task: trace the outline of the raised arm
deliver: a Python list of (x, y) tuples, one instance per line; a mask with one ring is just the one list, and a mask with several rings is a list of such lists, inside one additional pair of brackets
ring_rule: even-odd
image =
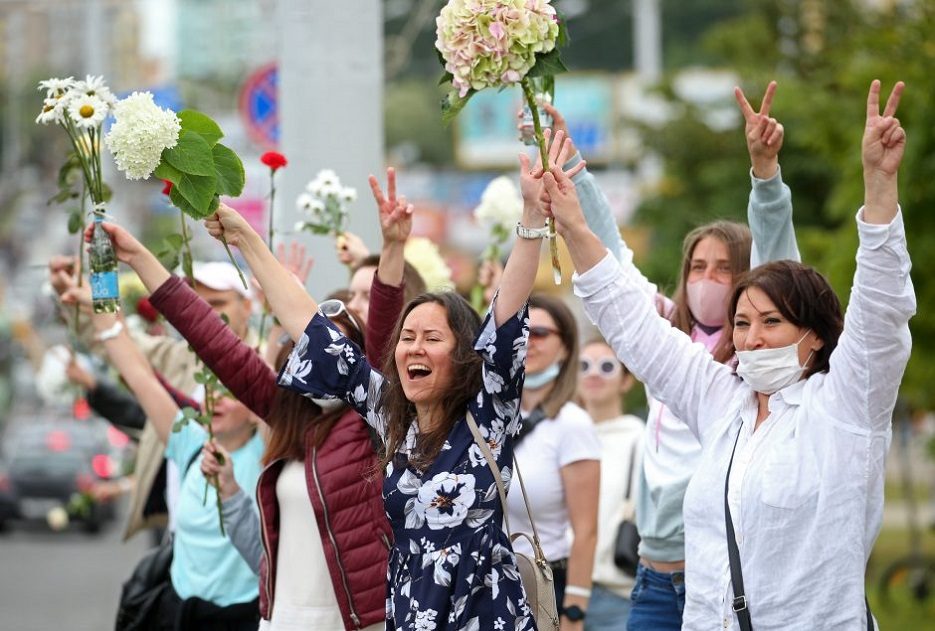
[(873, 81), (868, 96), (866, 122), (862, 145), (862, 156), (865, 192), (864, 205), (857, 218), (860, 243), (857, 254), (857, 267), (845, 316), (844, 329), (831, 356), (825, 397), (829, 411), (845, 424), (858, 424), (864, 429), (882, 432), (889, 427), (900, 382), (910, 355), (911, 343), (908, 321), (915, 312), (916, 302), (909, 271), (911, 265), (906, 245), (905, 229), (898, 205), (897, 174), (905, 148), (906, 134), (895, 115), (904, 86), (902, 82), (895, 84), (881, 117), (879, 108), (880, 82)]
[(222, 203), (217, 212), (204, 222), (210, 234), (219, 240), (224, 235), (229, 245), (237, 245), (262, 288), (271, 309), (289, 336), (294, 340), (299, 340), (306, 326), (318, 308), (318, 304), (303, 287), (296, 283), (290, 272), (278, 261), (265, 242), (235, 210)]
[(784, 139), (784, 126), (769, 115), (777, 85), (773, 80), (768, 85), (758, 112), (754, 110), (739, 87), (735, 87), (734, 94), (745, 123), (745, 136), (752, 167), (750, 172), (751, 188), (747, 211), (748, 221), (753, 237), (751, 252), (751, 268), (773, 260), (800, 260), (793, 225), (791, 191), (782, 181), (778, 158)]
[(587, 226), (570, 179), (556, 168), (542, 177), (552, 199), (551, 208), (559, 232), (564, 237), (577, 271), (574, 282), (576, 294), (583, 299), (588, 316), (598, 327), (618, 356), (649, 389), (692, 429), (703, 443), (710, 415), (722, 411), (737, 388), (744, 387), (728, 367), (716, 362), (702, 345), (692, 344), (690, 338), (663, 318), (646, 298), (632, 262), (626, 259), (619, 265)]
[(383, 243), (378, 268), (372, 281), (366, 335), (366, 350), (368, 359), (373, 366), (382, 367), (392, 342), (391, 337), (403, 308), (404, 284), (404, 248), (412, 227), (413, 204), (408, 204), (404, 196), (396, 197), (396, 171), (391, 167), (387, 169), (387, 191), (385, 196), (376, 177), (371, 174), (369, 181), (378, 211)]
[[(493, 309), (494, 324), (498, 327), (515, 314), (526, 304), (534, 283), (538, 267), (542, 238), (524, 238), (520, 235), (513, 247), (503, 271)], [(546, 226), (546, 218), (543, 212), (543, 167), (540, 162), (536, 167), (532, 167), (528, 156), (524, 153), (519, 155), (521, 170), (521, 188), (524, 204), (521, 222), (522, 227), (532, 230), (540, 230)], [(559, 130), (552, 139), (550, 131), (546, 131), (546, 142), (550, 142), (548, 156), (549, 164), (564, 165), (573, 149), (571, 141), (567, 139), (564, 131)], [(572, 175), (585, 166), (581, 162)]]
[(179, 408), (170, 394), (163, 388), (146, 358), (130, 338), (121, 319), (114, 314), (101, 313), (92, 315), (93, 326), (107, 353), (111, 364), (115, 367), (134, 395), (146, 414), (161, 442), (166, 444)]

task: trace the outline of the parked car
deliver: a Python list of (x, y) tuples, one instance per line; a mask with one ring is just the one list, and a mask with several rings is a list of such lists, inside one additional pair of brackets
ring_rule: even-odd
[(59, 507), (67, 507), (70, 519), (81, 521), (88, 532), (98, 532), (104, 521), (115, 518), (114, 502), (98, 502), (93, 499), (91, 492), (98, 481), (109, 479), (117, 474), (117, 463), (111, 454), (112, 448), (107, 438), (106, 428), (94, 421), (47, 421), (18, 425), (7, 434), (6, 445), (10, 485), (17, 498), (19, 516), (28, 519), (45, 518), (50, 511)]
[(0, 532), (6, 531), (9, 521), (18, 517), (18, 503), (8, 472), (5, 462), (0, 458)]

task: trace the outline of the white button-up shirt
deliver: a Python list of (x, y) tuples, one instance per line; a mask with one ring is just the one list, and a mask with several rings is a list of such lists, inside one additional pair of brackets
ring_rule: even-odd
[(703, 447), (700, 463), (686, 493), (683, 510), (686, 536), (686, 602), (682, 629), (688, 631), (737, 627), (727, 551), (724, 503), (726, 468), (739, 433), (728, 493), (752, 622), (756, 630), (850, 630), (867, 628), (864, 595), (865, 566), (882, 521), (884, 461), (891, 437), (891, 415), (911, 346), (908, 321), (916, 309), (901, 213), (888, 225), (865, 224), (858, 213), (859, 246), (856, 272), (843, 332), (830, 358), (830, 369), (777, 392), (769, 399), (769, 416), (754, 433), (757, 410), (756, 393), (727, 366), (715, 362), (709, 352), (658, 315), (646, 298), (628, 254), (619, 265), (610, 255), (574, 280), (576, 294), (584, 299), (586, 311), (625, 364), (696, 434)]

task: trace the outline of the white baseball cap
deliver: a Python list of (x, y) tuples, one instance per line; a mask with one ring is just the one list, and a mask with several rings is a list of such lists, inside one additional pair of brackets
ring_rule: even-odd
[(235, 267), (227, 262), (193, 262), (193, 275), (196, 282), (216, 291), (225, 291), (234, 290), (245, 298), (252, 299), (252, 290), (245, 288)]

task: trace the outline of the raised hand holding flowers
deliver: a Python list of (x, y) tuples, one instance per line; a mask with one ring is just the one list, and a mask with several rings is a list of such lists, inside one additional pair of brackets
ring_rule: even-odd
[[(520, 84), (532, 118), (534, 133), (543, 166), (548, 170), (548, 153), (539, 116), (539, 93), (548, 94), (551, 102), (554, 91), (554, 75), (567, 70), (559, 57), (559, 48), (568, 42), (564, 23), (560, 21), (550, 0), (449, 0), (436, 21), (436, 48), (445, 70), (442, 82), (450, 81), (454, 91), (448, 94), (442, 105), (444, 121), (452, 120), (475, 92), (487, 88)], [(550, 245), (554, 281), (558, 284), (562, 281), (556, 241), (552, 237)], [(549, 219), (550, 231), (554, 233), (554, 221)]]

